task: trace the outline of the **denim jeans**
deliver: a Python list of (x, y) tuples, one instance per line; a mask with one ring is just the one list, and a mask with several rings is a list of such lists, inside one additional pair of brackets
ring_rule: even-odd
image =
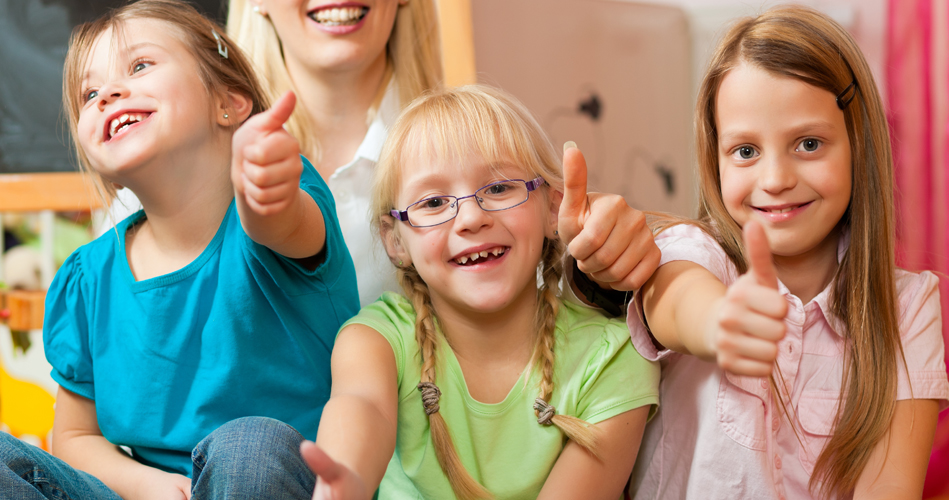
[[(263, 417), (245, 417), (226, 423), (201, 441), (193, 451), (192, 498), (196, 500), (211, 499), (310, 499), (315, 485), (315, 477), (300, 457), (299, 446), (303, 438), (295, 429), (279, 421)], [(0, 498), (31, 500), (50, 499), (94, 499), (121, 500), (118, 495), (90, 474), (77, 470), (42, 450), (22, 442), (8, 434), (0, 432)]]

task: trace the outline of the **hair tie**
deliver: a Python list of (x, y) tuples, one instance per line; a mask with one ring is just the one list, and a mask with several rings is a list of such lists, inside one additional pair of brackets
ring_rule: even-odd
[(551, 425), (553, 416), (556, 414), (556, 410), (554, 406), (550, 405), (548, 402), (541, 398), (536, 398), (533, 406), (534, 410), (539, 412), (537, 419), (539, 424), (544, 425)]
[(435, 384), (431, 382), (422, 382), (417, 385), (418, 390), (422, 393), (422, 399), (423, 405), (426, 415), (431, 415), (439, 411), (439, 406), (438, 404), (441, 392)]

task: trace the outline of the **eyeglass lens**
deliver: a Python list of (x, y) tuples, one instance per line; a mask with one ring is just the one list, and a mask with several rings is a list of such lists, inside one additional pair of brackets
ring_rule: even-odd
[(409, 207), (407, 211), (410, 224), (417, 227), (423, 227), (437, 225), (449, 221), (457, 215), (460, 203), (465, 198), (474, 197), (482, 209), (486, 211), (497, 211), (509, 209), (523, 203), (528, 199), (529, 193), (525, 181), (519, 180), (506, 180), (493, 183), (481, 188), (472, 195), (459, 198), (452, 196), (445, 196), (429, 198), (416, 203)]

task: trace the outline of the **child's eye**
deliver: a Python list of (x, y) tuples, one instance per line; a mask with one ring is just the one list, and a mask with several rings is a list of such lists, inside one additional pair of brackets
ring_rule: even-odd
[(98, 96), (98, 91), (96, 90), (87, 90), (83, 95), (83, 102), (88, 102), (94, 99)]
[(799, 151), (813, 152), (817, 150), (820, 146), (822, 144), (820, 140), (812, 138), (808, 138), (801, 141), (801, 142), (796, 150)]
[(733, 154), (737, 154), (740, 159), (744, 160), (748, 160), (753, 158), (757, 155), (757, 151), (753, 147), (745, 145), (737, 148), (733, 151)]
[(147, 61), (138, 61), (133, 64), (132, 68), (132, 72), (133, 74), (139, 72), (152, 65), (152, 63)]
[(502, 182), (497, 183), (489, 186), (484, 190), (484, 195), (500, 195), (512, 189), (511, 182)]
[(435, 197), (423, 201), (416, 205), (417, 208), (422, 209), (435, 210), (443, 208), (451, 203), (450, 199), (446, 197)]

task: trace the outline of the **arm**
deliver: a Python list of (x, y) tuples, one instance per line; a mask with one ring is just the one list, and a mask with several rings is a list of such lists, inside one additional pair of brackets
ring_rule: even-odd
[(232, 164), (231, 173), (237, 207), (243, 228), (250, 238), (278, 253), (290, 258), (307, 258), (317, 254), (324, 248), (326, 231), (322, 213), (314, 199), (298, 186), (303, 169), (298, 142), (283, 129), (283, 124), (289, 117), (295, 105), (295, 96), (288, 92), (275, 103), (272, 108), (247, 120), (234, 135), (232, 143)]
[(909, 399), (897, 401), (893, 418), (888, 431), (872, 451), (869, 461), (857, 481), (854, 498), (859, 500), (868, 499), (920, 499), (923, 493), (923, 486), (936, 429), (938, 414), (938, 402), (934, 400)]
[[(583, 155), (571, 141), (565, 144), (563, 164), (564, 174), (564, 191), (558, 214), (558, 233), (568, 248), (569, 254), (576, 259), (578, 268), (605, 290), (631, 291), (639, 289), (659, 266), (660, 253), (643, 213), (629, 206), (623, 197), (615, 194), (587, 193), (587, 167)], [(573, 280), (572, 272), (568, 271), (566, 275), (569, 283)], [(622, 300), (623, 295), (617, 294), (617, 300)]]
[(355, 324), (345, 327), (339, 335), (332, 354), (332, 373), (333, 383), (331, 397), (323, 412), (316, 442), (319, 448), (307, 446), (303, 449), (305, 458), (319, 478), (313, 498), (369, 498), (379, 485), (395, 448), (398, 402), (397, 368), (392, 348), (382, 335), (367, 326)]
[(598, 451), (600, 460), (593, 456), (574, 442), (569, 441), (551, 471), (538, 498), (544, 500), (589, 498), (615, 499), (621, 497), (635, 463), (650, 407), (646, 405), (620, 414), (595, 425), (600, 434)]
[(643, 288), (642, 299), (646, 321), (656, 340), (664, 346), (681, 353), (691, 354), (706, 360), (716, 360), (722, 369), (740, 375), (765, 377), (770, 375), (777, 355), (777, 342), (783, 338), (786, 331), (784, 320), (788, 312), (787, 302), (777, 289), (777, 279), (766, 238), (761, 225), (754, 221), (745, 223), (745, 246), (750, 260), (749, 271), (728, 288), (707, 269), (691, 262), (675, 261), (661, 266)]
[(75, 468), (92, 474), (126, 500), (155, 498), (160, 499), (191, 499), (191, 480), (184, 476), (165, 472), (139, 463), (103, 437), (98, 426), (95, 405), (92, 401), (60, 387), (56, 400), (56, 410), (52, 434), (53, 454)]

